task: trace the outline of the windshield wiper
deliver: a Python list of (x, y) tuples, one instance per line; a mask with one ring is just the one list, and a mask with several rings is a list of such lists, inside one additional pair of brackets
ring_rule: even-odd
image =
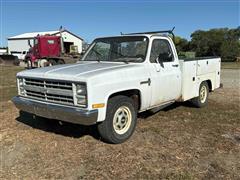
[[(144, 60), (141, 58), (131, 59), (121, 59), (120, 61), (120, 57), (118, 61), (117, 59), (116, 62), (123, 62), (127, 64), (129, 64), (131, 62), (142, 62)], [(141, 59), (141, 61), (139, 60)]]

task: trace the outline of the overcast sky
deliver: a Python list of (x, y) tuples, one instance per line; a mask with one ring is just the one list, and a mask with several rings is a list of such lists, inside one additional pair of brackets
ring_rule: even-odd
[(192, 32), (199, 29), (207, 30), (211, 28), (218, 28), (222, 27), (235, 28), (240, 25), (240, 0), (199, 0), (195, 1), (183, 0), (157, 1), (153, 0), (147, 1), (125, 1), (127, 0), (119, 1), (101, 1), (53, 0), (0, 0), (0, 12), (1, 16), (0, 31), (0, 46), (6, 46), (8, 37), (14, 36), (22, 33), (55, 30), (62, 26), (81, 37), (90, 43), (95, 38), (99, 36), (118, 35), (122, 32), (131, 32), (152, 31), (170, 29), (174, 26), (176, 27), (175, 32), (176, 34), (189, 39)]

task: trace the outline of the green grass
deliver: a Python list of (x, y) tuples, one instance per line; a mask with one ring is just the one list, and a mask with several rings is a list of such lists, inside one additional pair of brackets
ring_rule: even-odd
[(222, 69), (240, 69), (240, 62), (221, 62), (221, 65)]
[(17, 72), (24, 70), (24, 68), (16, 66), (0, 66), (0, 102), (10, 100), (13, 96), (17, 95), (16, 80), (16, 76)]

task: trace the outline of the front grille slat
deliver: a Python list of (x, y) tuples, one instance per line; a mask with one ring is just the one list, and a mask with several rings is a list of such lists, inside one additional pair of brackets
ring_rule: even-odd
[(48, 80), (38, 80), (29, 78), (25, 78), (24, 81), (24, 88), (26, 92), (26, 95), (27, 97), (41, 100), (48, 102), (52, 102), (62, 104), (70, 105), (74, 105), (72, 83), (65, 82), (61, 82)]
[(73, 99), (71, 97), (65, 96), (59, 96), (51, 94), (47, 94), (47, 99), (54, 98), (52, 99), (66, 100), (70, 101)]
[(46, 82), (46, 87), (51, 88), (65, 89), (72, 90), (72, 84), (66, 83), (59, 83), (55, 84), (57, 83)]
[(26, 86), (27, 85), (36, 86), (40, 87), (38, 86), (43, 87), (44, 87), (44, 84), (43, 83), (35, 82), (25, 81)]
[(37, 97), (45, 99), (45, 95), (43, 93), (39, 93), (31, 91), (26, 90), (26, 94), (29, 96)]

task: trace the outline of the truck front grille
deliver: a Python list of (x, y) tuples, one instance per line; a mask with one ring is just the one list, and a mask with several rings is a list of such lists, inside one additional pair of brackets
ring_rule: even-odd
[(30, 98), (42, 100), (44, 101), (57, 103), (69, 105), (74, 105), (73, 94), (73, 88), (72, 83), (60, 81), (52, 80), (41, 80), (37, 79), (25, 78), (24, 81), (24, 87), (26, 94), (26, 96)]

